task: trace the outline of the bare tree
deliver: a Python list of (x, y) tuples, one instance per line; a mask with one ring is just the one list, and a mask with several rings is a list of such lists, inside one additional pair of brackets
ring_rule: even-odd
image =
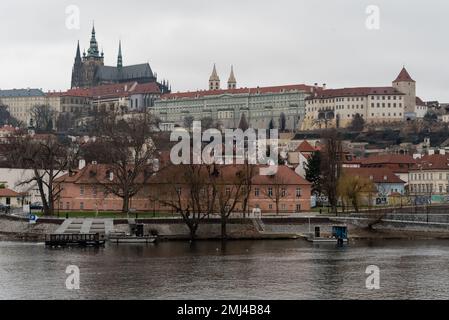
[(211, 182), (213, 186), (214, 194), (216, 194), (216, 203), (215, 207), (220, 216), (221, 224), (221, 236), (222, 240), (227, 240), (227, 224), (229, 217), (236, 211), (238, 204), (242, 205), (242, 201), (245, 196), (245, 185), (247, 180), (246, 176), (246, 172), (242, 166), (218, 166), (214, 165), (214, 169), (212, 175)]
[(189, 116), (184, 117), (183, 124), (184, 128), (188, 130), (192, 128), (193, 123), (194, 119), (194, 117), (189, 115)]
[(57, 200), (61, 190), (55, 182), (56, 178), (65, 171), (72, 169), (75, 165), (78, 155), (78, 146), (69, 141), (61, 142), (53, 135), (45, 135), (47, 136), (37, 138), (30, 136), (16, 136), (10, 146), (11, 150), (9, 153), (10, 160), (19, 167), (33, 170), (34, 174), (30, 179), (26, 179), (20, 182), (21, 185), (35, 182), (38, 188), (43, 206), (44, 214), (50, 216), (54, 214), (54, 204)]
[(216, 200), (216, 191), (210, 181), (213, 174), (213, 166), (204, 164), (198, 165), (189, 164), (191, 165), (172, 165), (161, 169), (151, 180), (150, 184), (155, 186), (150, 192), (150, 199), (157, 201), (162, 205), (170, 208), (180, 215), (189, 229), (191, 242), (195, 240), (198, 228), (201, 222), (207, 218), (213, 213)]
[(107, 190), (123, 200), (122, 212), (127, 213), (129, 212), (130, 199), (136, 195), (151, 176), (156, 159), (156, 146), (152, 138), (158, 123), (148, 114), (140, 115), (127, 120), (123, 120), (113, 114), (101, 121), (99, 142), (104, 144), (104, 149), (111, 160), (106, 164), (108, 172), (113, 175), (113, 183), (106, 182), (102, 180), (97, 181)]
[(275, 174), (276, 175), (267, 176), (268, 181), (269, 181), (266, 187), (262, 188), (262, 193), (270, 199), (275, 205), (276, 211), (276, 215), (279, 215), (280, 211), (280, 203), (282, 199), (287, 195), (287, 185), (285, 179), (279, 175)]
[(48, 105), (37, 105), (31, 108), (30, 114), (32, 122), (32, 126), (39, 132), (49, 133), (53, 131), (54, 127), (54, 123), (56, 116), (56, 111)]

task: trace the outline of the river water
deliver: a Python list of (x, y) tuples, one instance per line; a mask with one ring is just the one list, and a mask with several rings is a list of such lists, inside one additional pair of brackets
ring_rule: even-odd
[[(0, 242), (0, 299), (449, 299), (449, 241), (444, 240), (438, 241), (359, 241), (340, 248), (333, 245), (314, 245), (302, 240), (292, 241), (245, 241), (229, 242), (224, 246), (219, 242), (199, 242), (192, 246), (186, 242), (165, 242), (154, 245), (108, 245), (104, 248), (47, 249), (41, 244), (32, 244)], [(380, 268), (380, 290), (370, 290), (366, 288), (366, 267), (373, 264)], [(80, 271), (80, 290), (68, 290), (65, 283), (68, 276), (65, 272), (68, 265), (77, 265)]]

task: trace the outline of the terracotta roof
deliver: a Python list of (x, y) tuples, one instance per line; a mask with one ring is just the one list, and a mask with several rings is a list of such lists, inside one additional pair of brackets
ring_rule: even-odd
[(393, 82), (415, 82), (411, 77), (405, 68), (404, 66), (401, 71), (397, 77)]
[(20, 197), (21, 195), (21, 194), (14, 191), (10, 189), (6, 188), (0, 188), (0, 197)]
[(104, 98), (111, 97), (118, 97), (127, 96), (131, 94), (159, 93), (160, 93), (159, 87), (155, 82), (150, 83), (146, 83), (140, 84), (136, 82), (126, 82), (128, 83), (111, 84), (107, 84), (94, 87), (90, 88), (76, 88), (68, 90), (64, 92), (51, 92), (47, 93), (47, 96), (50, 97), (54, 96), (59, 97), (67, 96), (74, 97), (85, 97), (96, 98), (100, 97)]
[(323, 90), (319, 90), (313, 95), (307, 98), (307, 100), (318, 99), (322, 99), (340, 97), (359, 97), (371, 95), (385, 95), (383, 94), (390, 95), (392, 94), (397, 95), (404, 95), (396, 89), (392, 87), (354, 87), (352, 88), (329, 89)]
[(343, 171), (346, 174), (362, 177), (370, 179), (375, 183), (406, 183), (393, 173), (390, 169), (384, 168), (344, 168)]
[(306, 140), (305, 140), (297, 147), (296, 151), (301, 152), (314, 152), (317, 150)]
[(449, 170), (449, 154), (442, 155), (440, 154), (436, 154), (432, 155), (426, 155), (419, 159), (417, 159), (417, 162), (413, 169), (428, 170)]
[[(79, 170), (72, 170), (71, 173), (68, 173), (54, 180), (56, 181), (54, 182), (61, 183), (61, 182), (68, 183), (85, 184), (112, 183), (117, 180), (115, 175), (113, 175), (113, 179), (111, 182), (109, 179), (109, 170), (113, 171), (114, 166), (103, 164), (87, 164), (83, 169)], [(142, 173), (136, 180), (136, 182), (144, 182), (144, 176)], [(152, 166), (150, 171), (148, 172), (152, 172)]]
[(416, 97), (416, 105), (420, 106), (424, 106), (428, 105), (419, 97)]
[(389, 154), (385, 155), (376, 155), (366, 158), (362, 159), (362, 165), (381, 164), (407, 164), (412, 165), (416, 163), (416, 161), (413, 157), (409, 155), (392, 154)]
[(209, 90), (186, 92), (182, 92), (166, 94), (162, 95), (161, 98), (163, 100), (175, 99), (188, 98), (201, 98), (207, 96), (214, 96), (226, 94), (244, 94), (253, 95), (260, 94), (279, 93), (293, 91), (303, 91), (310, 92), (315, 87), (302, 84), (298, 84), (294, 85), (275, 86), (267, 87), (245, 88), (228, 89), (218, 90)]
[(280, 165), (278, 168), (277, 173), (274, 175), (268, 176), (270, 175), (256, 175), (253, 179), (253, 184), (258, 185), (265, 185), (276, 184), (276, 181), (278, 181), (277, 183), (285, 185), (310, 185), (311, 183), (297, 174), (294, 170), (286, 166)]

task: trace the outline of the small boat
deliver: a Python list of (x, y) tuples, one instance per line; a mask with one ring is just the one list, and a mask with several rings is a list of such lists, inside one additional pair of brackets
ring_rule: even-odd
[[(318, 238), (308, 237), (307, 240), (314, 243), (329, 243), (336, 244), (338, 243), (338, 239), (336, 238), (324, 238), (322, 237)], [(343, 242), (346, 243), (348, 242), (348, 239), (342, 239)]]
[(121, 234), (110, 234), (108, 238), (109, 242), (118, 244), (121, 243), (145, 243), (147, 244), (151, 243), (155, 243), (157, 240), (157, 236), (150, 236), (152, 235), (144, 236), (127, 235)]

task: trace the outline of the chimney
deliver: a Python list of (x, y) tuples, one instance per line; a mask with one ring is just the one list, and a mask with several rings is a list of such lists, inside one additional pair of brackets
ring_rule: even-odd
[(326, 83), (325, 84), (324, 82), (322, 86), (324, 91), (326, 88)]
[(86, 166), (86, 161), (84, 159), (80, 159), (79, 162), (79, 164), (78, 169), (81, 170)]

